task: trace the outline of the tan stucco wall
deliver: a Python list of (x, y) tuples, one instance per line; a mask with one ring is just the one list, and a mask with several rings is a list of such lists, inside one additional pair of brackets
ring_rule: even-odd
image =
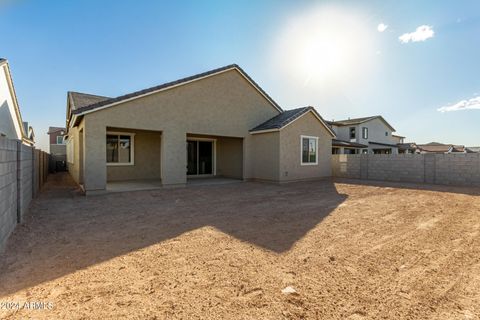
[(216, 172), (218, 176), (240, 179), (244, 178), (243, 177), (243, 140), (238, 138), (225, 138), (221, 137), (216, 140), (216, 158), (217, 164)]
[(84, 129), (84, 121), (82, 120), (78, 126), (73, 128), (70, 128), (68, 134), (69, 135), (68, 140), (73, 140), (73, 159), (69, 159), (67, 154), (67, 168), (74, 181), (80, 184), (82, 180), (80, 176), (80, 146), (81, 140), (79, 134), (80, 134), (80, 130)]
[(280, 147), (279, 140), (280, 134), (277, 130), (276, 132), (261, 133), (252, 135), (253, 154), (252, 156), (253, 178), (257, 180), (275, 181), (279, 181), (280, 152)]
[[(134, 133), (134, 165), (111, 166), (107, 166), (107, 181), (119, 181), (141, 179), (160, 179), (160, 154), (161, 134), (158, 132), (147, 132), (135, 130), (124, 130), (122, 132)], [(110, 128), (107, 130), (118, 132), (123, 130)]]
[(244, 138), (243, 151), (244, 156), (243, 178), (251, 178), (253, 173), (251, 165), (252, 143), (248, 130), (280, 113), (278, 112), (255, 88), (234, 69), (226, 72), (182, 86), (123, 103), (114, 107), (98, 111), (85, 115), (85, 151), (85, 190), (98, 190), (105, 189), (107, 176), (105, 148), (106, 127), (115, 127), (161, 131), (162, 135), (161, 148), (161, 175), (163, 184), (182, 184), (186, 182), (186, 151), (185, 142), (187, 133)]
[[(313, 179), (331, 176), (331, 141), (332, 137), (327, 130), (311, 112), (309, 112), (287, 126), (280, 131), (280, 181), (289, 181), (309, 179)], [(318, 137), (318, 165), (301, 165), (301, 135)]]

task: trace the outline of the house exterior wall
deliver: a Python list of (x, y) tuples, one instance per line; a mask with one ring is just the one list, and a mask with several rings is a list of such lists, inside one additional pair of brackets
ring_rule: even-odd
[[(134, 133), (134, 146), (133, 150), (134, 154), (134, 165), (119, 165), (111, 166), (107, 165), (107, 181), (114, 181), (153, 179), (161, 179), (160, 171), (161, 167), (160, 160), (161, 138), (160, 132), (147, 132), (135, 130), (126, 130), (123, 132)], [(111, 131), (120, 132), (120, 129), (108, 129)]]
[[(251, 137), (248, 130), (280, 113), (236, 70), (230, 70), (220, 74), (147, 96), (122, 103), (116, 106), (84, 115), (85, 127), (84, 148), (89, 151), (85, 153), (85, 190), (105, 190), (107, 177), (106, 162), (106, 143), (105, 139), (107, 127), (114, 127), (161, 131), (162, 135), (161, 148), (161, 174), (163, 184), (186, 184), (186, 150), (185, 143), (187, 133), (244, 138), (243, 155), (248, 158), (252, 155), (252, 148)], [(244, 159), (243, 178), (250, 178), (252, 171), (250, 167), (251, 163), (249, 159)]]
[(10, 139), (15, 139), (22, 140), (22, 130), (18, 121), (15, 108), (13, 94), (8, 77), (9, 77), (8, 68), (7, 64), (2, 64), (4, 65), (0, 65), (0, 134)]
[[(82, 150), (81, 145), (83, 142), (81, 136), (81, 131), (84, 130), (85, 120), (84, 122), (84, 118), (77, 127), (70, 128), (68, 133), (67, 144), (67, 149), (72, 147), (72, 153), (66, 152), (67, 165), (67, 169), (70, 174), (76, 183), (81, 184), (83, 183), (83, 178), (80, 171), (81, 151)], [(68, 146), (69, 143), (72, 146)]]
[[(388, 144), (396, 144), (396, 140), (392, 136), (392, 130), (386, 126), (384, 122), (377, 118), (358, 125), (357, 142), (362, 144), (366, 144), (370, 141)], [(363, 139), (362, 134), (362, 130), (363, 126), (368, 128), (368, 139)], [(387, 132), (388, 136), (385, 135), (385, 132)]]
[(257, 180), (272, 181), (279, 181), (280, 177), (279, 173), (280, 167), (280, 132), (278, 131), (273, 132), (261, 133), (252, 135), (252, 163), (253, 173), (250, 178)]
[(230, 178), (241, 179), (243, 178), (243, 139), (235, 138), (227, 138), (221, 137), (216, 140), (216, 171), (217, 175)]
[(59, 136), (63, 136), (63, 134), (61, 134), (62, 130), (60, 130), (55, 132), (49, 133), (49, 141), (50, 145), (57, 145), (57, 137)]
[[(350, 141), (349, 130), (349, 128), (352, 126), (337, 126), (333, 125), (333, 130), (335, 133), (337, 137), (337, 139), (346, 141)], [(353, 126), (357, 128), (356, 132), (358, 132), (358, 126)]]
[[(309, 179), (317, 179), (323, 177), (331, 176), (331, 163), (332, 137), (327, 130), (310, 111), (281, 130), (279, 134), (280, 156), (280, 171), (279, 173), (280, 181), (289, 181)], [(317, 165), (301, 165), (301, 135), (318, 137)]]

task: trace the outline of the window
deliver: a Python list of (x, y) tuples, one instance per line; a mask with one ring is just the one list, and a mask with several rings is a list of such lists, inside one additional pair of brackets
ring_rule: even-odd
[(355, 139), (356, 137), (356, 129), (355, 127), (351, 127), (349, 128), (350, 132), (349, 130), (350, 135), (350, 139)]
[(56, 144), (63, 144), (64, 142), (64, 137), (62, 136), (57, 136), (56, 139)]
[(388, 136), (388, 132), (385, 132), (385, 136)]
[(301, 137), (301, 164), (304, 165), (314, 165), (318, 164), (317, 154), (318, 144), (318, 137), (302, 136)]
[(368, 129), (367, 127), (363, 127), (362, 130), (362, 138), (364, 139), (368, 139)]
[(126, 133), (114, 133), (108, 132), (106, 138), (106, 161), (108, 165), (133, 165), (134, 163), (133, 151), (134, 141), (134, 134)]

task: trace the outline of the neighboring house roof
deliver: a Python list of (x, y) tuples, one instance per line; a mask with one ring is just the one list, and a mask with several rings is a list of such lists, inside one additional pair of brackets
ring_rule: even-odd
[(399, 149), (416, 149), (417, 147), (418, 146), (414, 143), (398, 143), (397, 146)]
[(376, 116), (365, 117), (359, 118), (348, 119), (344, 120), (332, 121), (327, 122), (331, 125), (340, 126), (348, 126), (355, 125), (367, 122), (375, 119), (379, 119), (386, 124), (386, 126), (390, 128), (392, 131), (396, 131), (395, 130), (382, 116), (378, 115)]
[(69, 91), (67, 94), (70, 102), (72, 111), (75, 110), (82, 108), (101, 102), (111, 99), (112, 98), (108, 97), (96, 95)]
[[(71, 113), (73, 114), (80, 115), (85, 113), (94, 111), (118, 104), (135, 98), (139, 98), (149, 94), (155, 93), (161, 91), (182, 85), (227, 71), (232, 70), (236, 70), (261, 93), (279, 112), (283, 111), (281, 107), (255, 82), (248, 75), (245, 71), (235, 64), (231, 64), (226, 66), (184, 78), (178, 80), (131, 93), (114, 98), (104, 100), (81, 106), (76, 108), (72, 108)], [(100, 98), (106, 98), (105, 96)]]
[(397, 145), (395, 144), (391, 144), (376, 142), (370, 141), (367, 143), (377, 145), (391, 147), (395, 147), (396, 149)]
[(405, 138), (407, 137), (403, 136), (392, 134), (392, 137)]
[(480, 147), (467, 147), (466, 146), (467, 152), (480, 153)]
[(332, 146), (340, 147), (355, 148), (366, 148), (369, 146), (361, 144), (353, 142), (337, 139), (332, 139)]
[(21, 116), (20, 109), (15, 90), (9, 64), (7, 59), (0, 58), (0, 68), (3, 72), (7, 83), (10, 97), (12, 101), (13, 112), (10, 112), (10, 116), (15, 119), (12, 119), (14, 124), (17, 137), (16, 138), (21, 140), (25, 143), (31, 145), (35, 144), (33, 140), (29, 139), (28, 132), (28, 128), (25, 128), (25, 126)]
[(452, 148), (451, 152), (465, 152), (467, 151), (465, 147), (466, 146), (460, 145), (453, 145)]
[(464, 153), (462, 152), (467, 152), (466, 148), (462, 145), (444, 144), (436, 142), (430, 142), (432, 143), (424, 144), (417, 144), (418, 149), (422, 152), (431, 153), (440, 153), (455, 152)]
[(265, 132), (276, 131), (280, 130), (289, 124), (293, 122), (309, 112), (312, 112), (332, 136), (335, 137), (335, 134), (330, 127), (326, 124), (322, 118), (314, 108), (310, 106), (306, 107), (303, 107), (290, 110), (286, 110), (261, 124), (250, 130), (251, 134)]
[(47, 134), (50, 134), (55, 133), (59, 131), (66, 131), (66, 128), (62, 127), (49, 127)]

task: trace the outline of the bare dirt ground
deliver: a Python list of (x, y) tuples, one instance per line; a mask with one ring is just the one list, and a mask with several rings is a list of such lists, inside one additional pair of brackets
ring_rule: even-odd
[[(32, 204), (27, 223), (17, 228), (1, 258), (0, 275), (0, 302), (51, 302), (53, 306), (36, 311), (22, 307), (17, 310), (0, 309), (0, 318), (144, 319), (475, 319), (480, 317), (480, 190), (474, 189), (379, 183), (362, 184), (358, 181), (296, 183), (281, 185), (250, 183), (157, 190), (88, 197), (81, 196), (68, 176), (57, 174), (50, 177), (45, 190)], [(294, 287), (296, 294), (284, 294), (281, 290), (288, 286)]]

